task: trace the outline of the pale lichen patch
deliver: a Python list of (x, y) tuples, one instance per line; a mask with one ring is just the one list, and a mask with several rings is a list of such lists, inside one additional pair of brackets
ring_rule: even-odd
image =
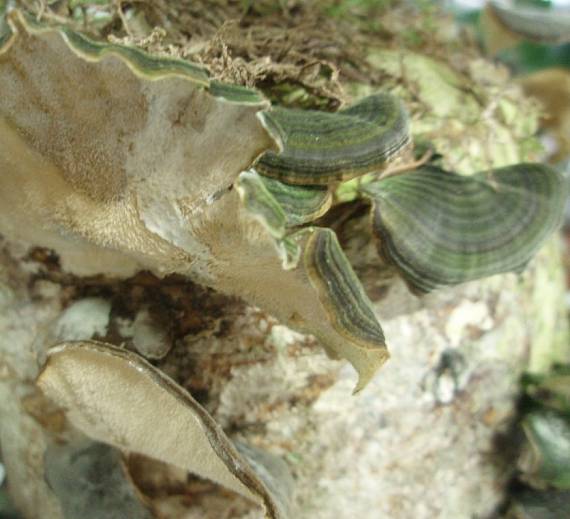
[(475, 302), (467, 300), (462, 302), (454, 308), (448, 318), (445, 330), (451, 345), (458, 346), (465, 337), (465, 333), (469, 327), (475, 327), (483, 332), (489, 330), (493, 325), (493, 320), (489, 314), (488, 305), (483, 302)]
[[(403, 83), (407, 88), (394, 87), (396, 92), (409, 102), (415, 115), (412, 128), (414, 136), (431, 141), (438, 152), (443, 154), (445, 166), (460, 173), (469, 174), (474, 171), (503, 166), (536, 157), (522, 156), (518, 145), (528, 147), (528, 141), (532, 139), (537, 127), (538, 113), (536, 105), (523, 97), (521, 89), (515, 84), (506, 83), (507, 76), (504, 69), (479, 59), (471, 60), (467, 69), (462, 73), (441, 61), (404, 50), (384, 50), (372, 49), (368, 58), (371, 65)], [(506, 120), (496, 116), (506, 114)]]
[(137, 314), (132, 325), (132, 339), (135, 349), (145, 358), (159, 360), (165, 357), (172, 347), (172, 343), (168, 333), (152, 316), (148, 309), (142, 308)]
[(102, 338), (107, 335), (110, 318), (111, 306), (109, 301), (99, 298), (89, 298), (76, 301), (70, 306), (64, 310), (55, 325), (53, 333), (53, 340), (58, 342), (65, 340), (84, 340), (96, 338)]

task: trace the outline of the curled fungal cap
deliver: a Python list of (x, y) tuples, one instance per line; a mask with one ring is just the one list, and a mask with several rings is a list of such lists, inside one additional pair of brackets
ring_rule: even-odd
[(66, 410), (66, 416), (75, 427), (93, 439), (166, 462), (218, 483), (262, 505), (269, 519), (283, 519), (287, 517), (292, 482), (283, 462), (267, 454), (261, 454), (253, 448), (236, 447), (201, 405), (196, 402), (189, 393), (137, 355), (107, 344), (89, 341), (78, 341), (60, 344), (49, 351), (47, 363), (38, 378), (37, 383), (47, 396)]
[(554, 2), (542, 5), (533, 5), (529, 2), (520, 2), (516, 0), (491, 0), (488, 7), (506, 27), (515, 33), (527, 39), (550, 43), (561, 43), (570, 41), (570, 7), (563, 2)]
[[(133, 47), (93, 41), (65, 27), (51, 27), (36, 23), (15, 9), (0, 19), (0, 196), (0, 234), (57, 250), (64, 268), (82, 274), (125, 272), (125, 255), (139, 267), (168, 272), (186, 269), (191, 262), (193, 274), (208, 279), (209, 247), (194, 236), (205, 220), (200, 218), (211, 200), (229, 188), (239, 174), (267, 149), (279, 149), (279, 139), (269, 135), (256, 115), (270, 104), (258, 91), (211, 81), (203, 68), (182, 60), (153, 56)], [(93, 252), (106, 261), (96, 261)]]
[(408, 115), (400, 100), (388, 93), (379, 93), (365, 98), (353, 105), (337, 113), (277, 108), (258, 114), (273, 135), (280, 135), (283, 147), (282, 153), (266, 152), (255, 166), (259, 173), (291, 184), (309, 186), (330, 184), (334, 182), (347, 180), (371, 172), (378, 171), (409, 147), (411, 142)]
[(560, 172), (541, 164), (524, 163), (476, 174), (472, 176), (463, 176), (434, 167), (425, 167), (405, 175), (391, 177), (363, 186), (362, 191), (373, 200), (373, 230), (376, 235), (380, 254), (396, 266), (410, 287), (417, 292), (426, 292), (445, 285), (452, 285), (505, 272), (521, 272), (543, 243), (561, 223), (567, 190), (566, 183)]

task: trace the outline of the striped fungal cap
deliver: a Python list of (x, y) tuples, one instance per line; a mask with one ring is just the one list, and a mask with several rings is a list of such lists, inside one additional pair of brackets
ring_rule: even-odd
[(315, 220), (327, 212), (331, 206), (333, 197), (331, 189), (327, 186), (305, 186), (288, 184), (268, 177), (259, 176), (264, 185), (283, 209), (285, 213), (287, 221), (286, 226), (292, 227), (304, 224)]
[[(305, 265), (311, 282), (317, 291), (322, 302), (329, 310), (329, 314), (334, 327), (342, 334), (365, 349), (385, 348), (385, 338), (381, 327), (374, 313), (372, 305), (341, 247), (333, 230), (317, 228), (310, 236), (306, 244), (304, 256)], [(386, 351), (386, 360), (388, 356)]]
[(379, 253), (397, 267), (412, 289), (419, 292), (427, 292), (441, 286), (452, 285), (500, 273), (512, 271), (521, 272), (545, 240), (560, 224), (566, 196), (566, 181), (558, 171), (540, 164), (519, 164), (470, 176), (463, 176), (434, 167), (425, 167), (410, 173), (371, 183), (362, 188), (362, 192), (373, 200), (373, 229), (378, 239)]
[[(49, 247), (59, 252), (64, 270), (117, 275), (143, 268), (163, 274), (177, 272), (265, 308), (293, 327), (316, 336), (332, 356), (348, 359), (359, 373), (359, 388), (363, 388), (387, 357), (383, 336), (370, 302), (331, 230), (301, 227), (322, 216), (332, 204), (332, 191), (323, 177), (316, 185), (295, 185), (262, 175), (252, 168), (262, 153), (283, 148), (287, 133), (262, 122), (270, 103), (257, 91), (210, 80), (204, 68), (179, 60), (153, 56), (135, 48), (91, 40), (64, 27), (47, 27), (12, 9), (0, 27), (0, 89), (6, 94), (0, 97), (0, 229), (8, 238), (15, 233), (32, 244)], [(349, 142), (337, 154), (358, 152), (361, 172), (392, 158), (400, 141), (408, 142), (408, 132), (396, 131), (398, 124), (408, 125), (401, 104), (389, 95), (370, 97), (339, 114), (306, 113), (307, 125), (323, 116), (335, 126), (338, 117), (350, 125), (354, 135), (382, 142), (380, 154), (367, 142), (352, 147)], [(341, 145), (343, 138), (336, 132), (328, 149)], [(349, 166), (355, 160), (352, 155), (341, 161)]]
[(277, 108), (259, 114), (270, 133), (279, 135), (283, 144), (282, 153), (266, 152), (254, 167), (261, 174), (289, 184), (312, 186), (317, 185), (328, 185), (380, 170), (410, 145), (410, 139), (408, 115), (400, 100), (387, 92), (367, 97), (350, 107), (335, 113)]

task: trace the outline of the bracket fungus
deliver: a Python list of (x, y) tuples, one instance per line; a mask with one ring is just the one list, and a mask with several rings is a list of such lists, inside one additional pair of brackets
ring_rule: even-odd
[(504, 25), (508, 30), (515, 34), (530, 40), (551, 43), (564, 43), (570, 41), (570, 10), (566, 4), (548, 3), (534, 5), (530, 3), (517, 0), (492, 0), (488, 3), (487, 14), (496, 17), (500, 24)]
[(146, 455), (204, 477), (246, 497), (263, 506), (269, 519), (286, 518), (292, 485), (289, 474), (282, 461), (249, 446), (233, 444), (204, 408), (185, 391), (159, 370), (134, 353), (102, 343), (86, 341), (79, 341), (61, 344), (49, 350), (46, 364), (36, 382), (44, 393), (65, 409), (67, 419), (79, 430), (91, 438), (120, 448), (127, 451)]
[(205, 69), (181, 60), (150, 55), (134, 47), (93, 41), (65, 27), (43, 25), (14, 10), (7, 14), (0, 45), (0, 232), (9, 238), (55, 249), (65, 270), (75, 273), (127, 276), (145, 268), (163, 276), (174, 272), (258, 306), (297, 330), (315, 335), (332, 357), (348, 359), (360, 375), (355, 391), (362, 389), (388, 357), (384, 336), (371, 304), (332, 230), (318, 226), (344, 182), (358, 177), (357, 196), (373, 203), (373, 226), (381, 251), (415, 290), (422, 291), (511, 270), (519, 271), (561, 220), (566, 187), (559, 173), (543, 165), (527, 164), (465, 178), (430, 166), (384, 179), (379, 174), (411, 149), (410, 119), (399, 98), (379, 91), (335, 113), (275, 107), (257, 90), (212, 81)]
[(431, 166), (421, 168), (411, 173), (370, 183), (362, 187), (362, 192), (371, 198), (373, 207), (373, 229), (378, 238), (379, 253), (397, 267), (413, 291), (426, 292), (441, 286), (452, 285), (502, 272), (521, 272), (545, 239), (560, 223), (560, 209), (565, 203), (565, 182), (562, 176), (545, 166), (537, 164), (519, 164), (486, 172), (481, 172), (471, 176), (463, 176)]

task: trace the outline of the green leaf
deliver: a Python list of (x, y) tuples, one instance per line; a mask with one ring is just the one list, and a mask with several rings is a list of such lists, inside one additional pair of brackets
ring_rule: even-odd
[(411, 288), (419, 292), (427, 292), (438, 287), (456, 284), (504, 272), (521, 272), (544, 241), (561, 223), (566, 194), (566, 183), (561, 174), (546, 166), (538, 164), (520, 164), (470, 176), (463, 176), (434, 167), (425, 167), (410, 173), (388, 178), (365, 185), (361, 191), (373, 200), (373, 230), (378, 239), (378, 251), (384, 259), (396, 266)]
[(254, 168), (261, 174), (287, 183), (299, 185), (327, 185), (333, 182), (346, 180), (371, 172), (380, 170), (403, 151), (410, 143), (408, 115), (399, 99), (389, 94), (377, 94), (365, 98), (351, 107), (336, 113), (278, 108), (259, 114), (271, 134), (280, 136), (284, 148), (282, 153), (266, 152)]
[(570, 505), (570, 492), (566, 491), (538, 491), (530, 489), (524, 489), (513, 496), (514, 503), (509, 511), (508, 519), (566, 519), (569, 517)]
[(537, 410), (527, 414), (523, 420), (523, 428), (530, 445), (525, 464), (525, 478), (534, 483), (542, 486), (546, 485), (563, 490), (570, 490), (570, 419), (556, 412), (544, 410)]

